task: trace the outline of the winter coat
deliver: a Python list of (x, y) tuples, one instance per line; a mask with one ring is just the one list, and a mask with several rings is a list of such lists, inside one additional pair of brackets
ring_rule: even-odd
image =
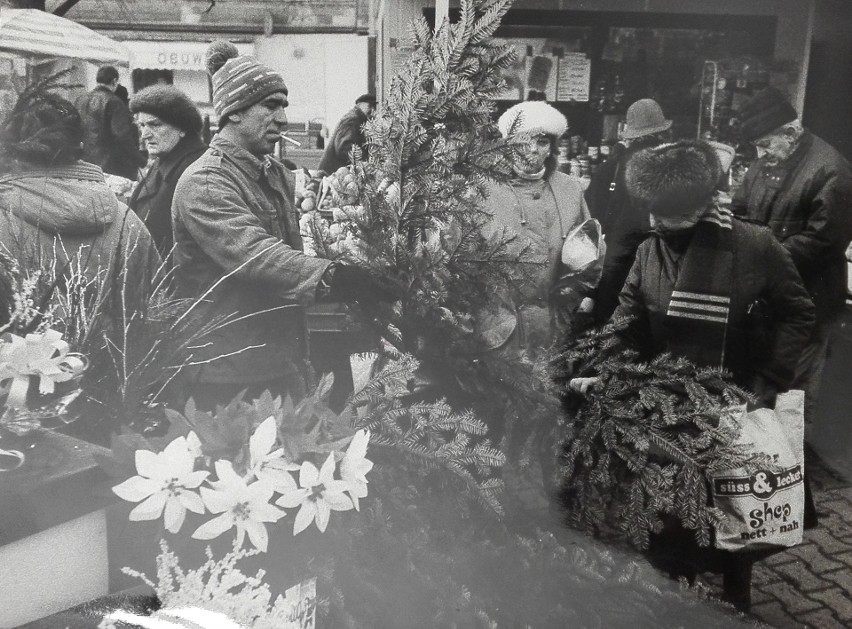
[(153, 237), (161, 256), (165, 258), (172, 251), (173, 241), (171, 210), (172, 200), (178, 180), (186, 168), (203, 154), (207, 147), (198, 137), (190, 134), (182, 138), (169, 153), (156, 159), (145, 177), (135, 188), (128, 204), (144, 222)]
[(149, 232), (135, 214), (118, 201), (105, 182), (102, 169), (82, 161), (69, 166), (0, 175), (0, 251), (18, 261), (22, 267), (30, 270), (54, 268), (68, 277), (79, 272), (91, 283), (90, 291), (99, 290), (94, 286), (99, 285), (105, 290), (101, 295), (111, 320), (115, 321), (123, 312), (128, 315), (143, 306), (149, 294), (152, 276), (160, 261)]
[(327, 144), (318, 168), (329, 174), (333, 173), (341, 167), (350, 164), (350, 158), (349, 154), (353, 144), (358, 145), (361, 149), (363, 157), (366, 160), (367, 154), (362, 126), (368, 120), (367, 116), (360, 108), (356, 106), (342, 117)]
[(845, 305), (847, 269), (845, 251), (852, 238), (852, 171), (848, 162), (831, 146), (809, 132), (805, 132), (793, 154), (777, 167), (770, 167), (762, 160), (757, 160), (748, 171), (740, 190), (734, 194), (732, 210), (769, 226), (775, 236), (789, 252), (816, 306), (818, 326), (834, 320)]
[[(732, 372), (736, 383), (757, 391), (756, 383), (762, 378), (774, 384), (776, 390), (786, 389), (790, 384), (801, 352), (808, 340), (814, 320), (814, 307), (787, 251), (777, 243), (767, 228), (733, 219), (733, 259), (724, 366)], [(635, 317), (626, 335), (646, 360), (669, 349), (666, 317), (683, 256), (656, 235), (641, 244), (620, 296), (620, 303), (612, 318)], [(707, 268), (708, 275), (715, 269)]]
[(551, 291), (555, 281), (563, 243), (567, 235), (590, 216), (578, 181), (558, 171), (553, 171), (543, 179), (535, 180), (514, 179), (508, 184), (491, 184), (483, 209), (492, 216), (482, 233), (487, 237), (517, 237), (509, 245), (505, 257), (516, 262), (519, 269), (528, 279), (511, 295), (501, 296), (507, 306), (486, 324), (489, 347), (503, 346), (514, 332), (515, 344), (520, 347), (545, 347), (551, 344), (556, 329), (555, 312), (551, 299)]
[(628, 160), (637, 150), (645, 148), (647, 143), (626, 149), (619, 155), (608, 160), (595, 171), (585, 194), (591, 216), (600, 222), (607, 246), (607, 251), (600, 281), (594, 296), (595, 300), (594, 316), (597, 323), (601, 324), (607, 321), (618, 304), (618, 296), (634, 260), (639, 245), (649, 235), (650, 225), (647, 211), (635, 205), (628, 196), (624, 176), (624, 172)]
[(250, 383), (268, 381), (304, 370), (305, 346), (304, 306), (315, 300), (317, 287), (330, 262), (303, 254), (294, 200), (294, 175), (268, 155), (263, 161), (220, 136), (216, 136), (207, 151), (183, 172), (176, 187), (172, 207), (175, 244), (174, 257), (178, 293), (187, 298), (204, 298), (194, 310), (201, 320), (211, 321), (227, 317), (237, 320), (215, 331), (193, 355), (193, 362), (217, 359), (188, 369), (185, 375), (202, 383)]
[(104, 172), (121, 176), (134, 181), (138, 178), (138, 169), (145, 165), (145, 160), (139, 149), (139, 140), (137, 131), (128, 108), (117, 96), (106, 87), (100, 85), (77, 100), (76, 105), (82, 119), (85, 133), (84, 148), (84, 159), (101, 167)]

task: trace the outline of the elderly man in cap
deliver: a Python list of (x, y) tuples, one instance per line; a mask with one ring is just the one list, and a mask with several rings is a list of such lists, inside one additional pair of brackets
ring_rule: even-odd
[(367, 158), (367, 150), (362, 129), (363, 124), (369, 120), (375, 110), (377, 100), (370, 94), (364, 94), (355, 101), (355, 106), (341, 118), (325, 149), (319, 168), (328, 174), (334, 173), (339, 167), (350, 165), (350, 153), (353, 145), (357, 145), (361, 150), (363, 158)]
[(601, 278), (595, 294), (594, 319), (599, 326), (607, 321), (618, 304), (618, 295), (625, 281), (639, 245), (646, 236), (650, 228), (647, 213), (634, 207), (627, 192), (624, 179), (625, 166), (632, 155), (642, 149), (659, 145), (669, 140), (672, 121), (666, 119), (660, 106), (655, 100), (649, 98), (636, 101), (627, 110), (625, 127), (622, 133), (622, 140), (628, 148), (607, 161), (593, 175), (585, 196), (591, 215), (599, 221), (606, 237), (607, 251)]
[(235, 47), (227, 42), (214, 42), (207, 54), (208, 70), (212, 76), (214, 110), (220, 127), (208, 150), (183, 173), (177, 185), (172, 206), (175, 245), (174, 258), (179, 296), (197, 299), (193, 311), (203, 321), (229, 320), (196, 346), (180, 375), (185, 397), (193, 397), (201, 409), (225, 403), (245, 388), (251, 398), (268, 389), (276, 395), (290, 393), (296, 398), (305, 392), (305, 330), (303, 307), (326, 295), (339, 301), (360, 300), (372, 301), (387, 297), (366, 272), (304, 255), (294, 205), (294, 175), (270, 156), (287, 124), (288, 89), (280, 75), (249, 56), (239, 56)]
[(797, 366), (794, 386), (806, 392), (805, 413), (807, 422), (813, 421), (814, 405), (825, 360), (830, 333), (844, 307), (846, 294), (846, 266), (845, 251), (852, 238), (852, 172), (848, 163), (834, 148), (802, 127), (796, 111), (785, 96), (776, 88), (766, 88), (743, 104), (737, 114), (742, 140), (755, 146), (758, 158), (747, 172), (741, 189), (735, 193), (732, 206), (735, 212), (767, 225), (790, 254), (816, 306), (816, 325)]

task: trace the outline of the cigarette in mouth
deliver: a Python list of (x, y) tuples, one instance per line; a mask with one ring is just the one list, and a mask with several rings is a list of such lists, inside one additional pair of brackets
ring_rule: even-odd
[(301, 144), (301, 143), (293, 139), (282, 133), (280, 134), (279, 134), (282, 139), (300, 148)]

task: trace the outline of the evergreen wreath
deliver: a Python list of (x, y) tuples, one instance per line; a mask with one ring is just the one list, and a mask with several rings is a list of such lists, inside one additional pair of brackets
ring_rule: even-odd
[[(700, 547), (710, 544), (712, 528), (725, 516), (708, 502), (708, 473), (743, 467), (753, 472), (762, 465), (771, 465), (766, 455), (755, 455), (747, 445), (736, 445), (737, 429), (719, 422), (724, 414), (739, 412), (752, 396), (732, 383), (725, 371), (700, 367), (664, 352), (649, 362), (641, 362), (636, 352), (626, 346), (619, 334), (630, 323), (624, 319), (592, 331), (568, 344), (551, 362), (552, 375), (563, 404), (564, 418), (560, 428), (559, 486), (568, 523), (593, 535), (621, 536), (640, 549), (648, 549), (651, 533), (661, 533), (667, 516), (677, 519), (685, 529), (692, 530)], [(584, 396), (568, 388), (572, 377), (597, 376), (601, 382)]]

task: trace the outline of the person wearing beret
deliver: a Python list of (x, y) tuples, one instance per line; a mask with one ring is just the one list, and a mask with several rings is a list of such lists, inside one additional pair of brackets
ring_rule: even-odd
[(372, 115), (376, 107), (376, 98), (370, 94), (364, 94), (355, 101), (355, 106), (341, 118), (332, 136), (326, 146), (319, 168), (327, 174), (331, 174), (341, 167), (350, 164), (350, 152), (353, 145), (358, 145), (362, 152), (363, 160), (368, 156), (362, 127)]
[(757, 159), (746, 173), (743, 184), (733, 197), (732, 206), (734, 211), (766, 225), (790, 254), (816, 306), (816, 324), (797, 366), (794, 388), (805, 390), (805, 421), (812, 424), (816, 400), (830, 336), (845, 306), (847, 279), (846, 250), (852, 238), (852, 171), (848, 162), (830, 145), (803, 128), (797, 113), (784, 94), (774, 88), (766, 88), (744, 103), (737, 113), (742, 141), (751, 143), (757, 150)]
[(178, 180), (187, 167), (203, 154), (207, 147), (201, 140), (202, 120), (199, 110), (183, 92), (171, 85), (152, 85), (135, 94), (130, 103), (130, 110), (135, 114), (138, 127), (153, 162), (145, 177), (135, 188), (129, 202), (130, 206), (143, 221), (151, 233), (161, 256), (165, 259), (170, 256), (173, 245), (171, 210), (172, 201)]

